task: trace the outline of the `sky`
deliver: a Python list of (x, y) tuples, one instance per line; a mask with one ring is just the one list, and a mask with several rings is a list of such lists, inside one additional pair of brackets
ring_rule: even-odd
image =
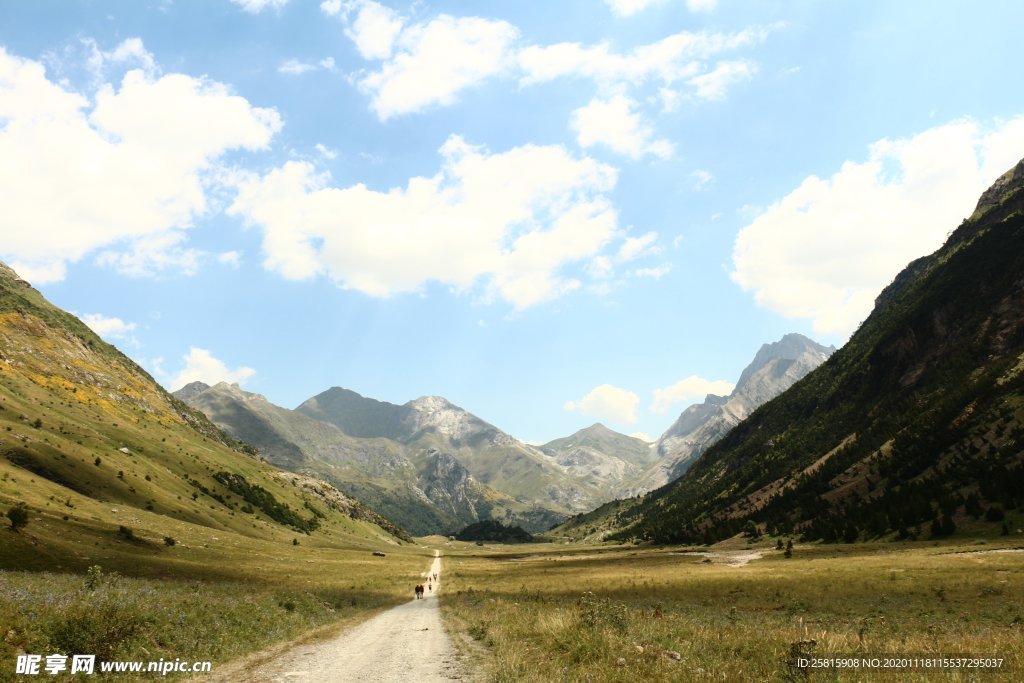
[(760, 346), (793, 331), (840, 347), (869, 313), (876, 295), (911, 260), (933, 251), (972, 210), (980, 192), (1024, 155), (1024, 98), (1018, 66), (1024, 3), (1007, 1), (918, 3), (881, 1), (621, 0), (376, 2), (372, 0), (6, 0), (0, 8), (0, 256), (55, 304), (74, 313), (173, 391), (193, 380), (234, 382), (289, 409), (334, 385), (394, 403), (438, 394), (521, 439), (541, 444), (599, 421), (623, 433), (656, 439), (686, 406), (710, 393), (727, 394)]

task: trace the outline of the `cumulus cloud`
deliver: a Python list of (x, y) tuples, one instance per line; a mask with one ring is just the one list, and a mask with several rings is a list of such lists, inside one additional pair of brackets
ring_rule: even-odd
[(587, 416), (620, 424), (631, 424), (637, 421), (637, 408), (640, 402), (639, 396), (633, 392), (608, 384), (603, 384), (596, 387), (581, 399), (564, 403), (564, 409), (571, 412), (578, 412)]
[(662, 138), (656, 138), (653, 129), (642, 121), (641, 113), (633, 111), (637, 103), (626, 96), (618, 95), (608, 99), (593, 98), (589, 104), (576, 110), (572, 115), (571, 126), (577, 133), (577, 142), (585, 148), (600, 144), (608, 147), (618, 153), (637, 159), (648, 154), (667, 159), (673, 154), (674, 148), (671, 142)]
[(1024, 154), (1024, 116), (986, 128), (971, 120), (962, 120), (931, 128), (910, 138), (878, 141), (870, 147), (866, 162), (848, 161), (827, 180), (811, 175), (790, 193), (763, 211), (736, 235), (733, 253), (733, 280), (754, 295), (758, 303), (787, 317), (812, 319), (816, 334), (846, 337), (869, 314), (875, 297), (909, 261), (935, 250), (963, 218), (969, 215), (980, 193)]
[(212, 385), (222, 382), (242, 384), (255, 374), (255, 370), (248, 367), (229, 368), (224, 362), (214, 357), (209, 350), (196, 347), (190, 347), (189, 353), (181, 358), (185, 366), (175, 375), (168, 380), (167, 385), (175, 391), (192, 382), (199, 381)]
[(692, 403), (703, 398), (708, 394), (714, 394), (724, 396), (731, 394), (736, 385), (723, 380), (709, 380), (693, 375), (668, 386), (654, 390), (651, 411), (658, 414), (665, 414), (674, 406), (685, 403)]
[(100, 314), (85, 314), (81, 316), (81, 320), (99, 336), (107, 340), (128, 339), (133, 331), (136, 329), (136, 324), (131, 322), (126, 322), (119, 318), (115, 317), (107, 317)]
[(256, 108), (220, 83), (173, 73), (157, 78), (140, 69), (129, 70), (117, 88), (105, 83), (91, 100), (48, 79), (42, 64), (12, 55), (0, 48), (0, 211), (0, 255), (43, 282), (63, 279), (66, 265), (103, 246), (113, 249), (106, 261), (129, 271), (174, 264), (188, 266), (196, 254), (182, 247), (183, 231), (208, 210), (207, 194), (218, 159), (231, 149), (263, 149), (282, 124), (276, 110)]
[(292, 280), (326, 275), (342, 287), (381, 297), (417, 290), (433, 280), (463, 293), (483, 281), (486, 296), (501, 298), (520, 310), (581, 287), (579, 280), (562, 272), (570, 265), (589, 261), (617, 236), (617, 215), (606, 195), (617, 181), (616, 169), (587, 157), (577, 158), (561, 146), (526, 145), (495, 154), (453, 135), (440, 150), (443, 168), (432, 177), (411, 177), (406, 186), (380, 192), (359, 184), (342, 188), (330, 186), (330, 176), (306, 162), (292, 161), (263, 176), (240, 180), (237, 199), (228, 212), (263, 230), (264, 266)]
[(460, 92), (481, 82), (507, 68), (513, 61), (512, 46), (519, 36), (518, 29), (506, 22), (473, 17), (457, 17), (441, 15), (429, 21), (407, 25), (392, 11), (374, 2), (361, 2), (355, 19), (346, 30), (362, 56), (367, 59), (384, 60), (380, 67), (357, 80), (359, 87), (371, 96), (371, 107), (381, 120), (435, 106), (452, 104)]
[[(405, 23), (403, 18), (394, 10), (371, 0), (365, 0), (354, 3), (355, 18), (346, 30), (346, 34), (354, 43), (361, 56), (365, 59), (385, 60), (391, 57), (395, 43)], [(337, 12), (332, 12), (333, 7), (324, 8), (325, 13), (340, 13), (340, 5)]]
[[(771, 28), (756, 28), (733, 32), (683, 31), (623, 53), (616, 52), (607, 44), (562, 43), (520, 47), (520, 31), (508, 22), (477, 17), (455, 17), (444, 13), (426, 21), (412, 22), (374, 0), (327, 0), (320, 5), (325, 13), (342, 18), (346, 33), (364, 59), (381, 62), (379, 67), (355, 78), (358, 86), (371, 97), (371, 107), (381, 120), (455, 102), (459, 93), (498, 75), (518, 77), (521, 85), (544, 83), (565, 77), (590, 78), (606, 89), (620, 90), (658, 79), (663, 86), (678, 83), (693, 90), (697, 98), (714, 99), (723, 97), (728, 86), (752, 76), (757, 67), (750, 61), (725, 61), (710, 69), (708, 61), (722, 53), (756, 45), (766, 38)], [(615, 115), (614, 135), (606, 131), (594, 140), (601, 142), (628, 139), (623, 152), (635, 156), (650, 153), (667, 157), (672, 147), (664, 140), (655, 140), (625, 101), (604, 98), (577, 112), (577, 116), (598, 115), (597, 108), (614, 106), (614, 111), (604, 111), (603, 118)], [(614, 11), (629, 15), (653, 3), (649, 0), (607, 0)], [(680, 93), (662, 86), (662, 98), (666, 110), (676, 106)], [(582, 138), (589, 139), (588, 129), (600, 128), (597, 122), (583, 122)]]
[(288, 2), (288, 0), (230, 0), (235, 4), (248, 13), (253, 14), (257, 14), (261, 12), (265, 9), (273, 9), (278, 10), (284, 7)]

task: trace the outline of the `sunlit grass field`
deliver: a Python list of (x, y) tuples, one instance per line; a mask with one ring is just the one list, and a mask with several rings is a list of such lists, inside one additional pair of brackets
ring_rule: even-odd
[[(300, 535), (299, 546), (288, 540), (261, 540), (188, 524), (176, 528), (177, 544), (169, 547), (142, 532), (133, 544), (98, 526), (61, 543), (57, 522), (34, 518), (19, 534), (0, 528), (1, 559), (44, 551), (43, 561), (55, 568), (64, 556), (64, 571), (0, 571), (0, 681), (27, 679), (14, 675), (17, 654), (95, 654), (102, 660), (212, 660), (214, 672), (233, 659), (327, 624), (365, 619), (379, 609), (406, 601), (433, 553), (426, 547), (409, 545), (384, 547), (386, 558), (374, 557), (370, 548), (340, 547), (325, 539)], [(74, 553), (85, 555), (96, 570), (82, 572)], [(72, 680), (68, 677), (41, 675), (47, 680)], [(139, 680), (127, 675), (103, 680)]]
[[(710, 549), (724, 555), (712, 558), (679, 551), (708, 549), (582, 548), (550, 544), (448, 550), (442, 608), (452, 630), (466, 635), (484, 670), (485, 681), (641, 681), (1024, 680), (1024, 552), (976, 552), (1014, 545), (1012, 539), (946, 545), (903, 543), (796, 546), (790, 559), (771, 542), (749, 545), (732, 541)], [(935, 655), (993, 655), (1004, 658), (1001, 673), (943, 673), (905, 669), (887, 674), (854, 670), (814, 672), (798, 666), (800, 656)], [(726, 556), (761, 551), (764, 556), (743, 566), (728, 566)]]

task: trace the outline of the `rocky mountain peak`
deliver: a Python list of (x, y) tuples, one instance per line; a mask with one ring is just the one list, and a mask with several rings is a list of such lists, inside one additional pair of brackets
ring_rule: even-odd
[(175, 397), (187, 403), (193, 398), (198, 395), (209, 389), (211, 386), (201, 381), (194, 381), (185, 385), (172, 393)]
[(1016, 187), (1024, 185), (1024, 160), (1021, 160), (1012, 168), (999, 177), (980, 197), (975, 212), (982, 212), (1001, 203), (1008, 191)]
[(815, 366), (823, 362), (836, 350), (834, 346), (826, 347), (798, 333), (790, 333), (785, 335), (777, 342), (763, 344), (758, 351), (750, 364), (743, 370), (734, 390), (733, 395), (742, 391), (744, 387), (758, 371), (775, 359), (798, 360), (806, 356), (810, 359), (816, 360)]

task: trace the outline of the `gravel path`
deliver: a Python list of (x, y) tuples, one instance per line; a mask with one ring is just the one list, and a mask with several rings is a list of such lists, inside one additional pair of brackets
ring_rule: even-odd
[(297, 646), (270, 662), (244, 673), (240, 679), (248, 683), (295, 682), (392, 682), (440, 683), (464, 677), (456, 653), (442, 625), (437, 597), (441, 584), (441, 559), (435, 550), (435, 558), (429, 570), (429, 575), (437, 574), (439, 579), (421, 600), (413, 600), (387, 611), (328, 641)]

